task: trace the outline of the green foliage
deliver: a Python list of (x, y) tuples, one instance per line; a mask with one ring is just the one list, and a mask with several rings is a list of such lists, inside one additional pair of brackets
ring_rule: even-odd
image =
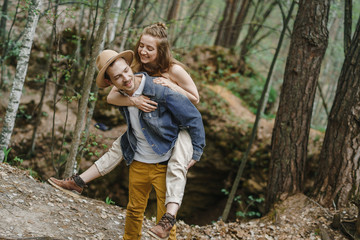
[(86, 140), (86, 133), (84, 132), (82, 132), (82, 142), (80, 145), (79, 149), (84, 153), (86, 153), (86, 156), (90, 157), (94, 156), (98, 157), (100, 156), (100, 152), (98, 150), (100, 145), (103, 149), (104, 149), (108, 148), (106, 144), (101, 144), (103, 136), (101, 135), (97, 135), (93, 133), (89, 133), (89, 135)]
[(3, 150), (4, 154), (4, 162), (7, 162), (8, 155), (12, 148), (6, 149), (4, 146)]
[(6, 56), (4, 56), (4, 60), (5, 60), (11, 57), (18, 57), (20, 53), (21, 45), (21, 41), (14, 41), (10, 39), (8, 43), (8, 47), (9, 45), (10, 47), (8, 51)]
[(95, 101), (93, 102), (97, 101), (97, 98), (96, 98), (94, 93), (90, 92), (89, 98), (89, 102), (92, 102)]
[(113, 201), (107, 196), (105, 200), (105, 203), (109, 205), (113, 205), (116, 203)]
[(12, 148), (7, 149), (5, 148), (3, 149), (4, 153), (4, 161), (2, 162), (7, 163), (13, 166), (20, 166), (23, 162), (24, 160), (21, 158), (17, 156), (14, 157), (14, 159), (11, 159), (8, 157), (10, 152), (12, 149)]
[[(239, 217), (244, 218), (248, 218), (261, 217), (261, 213), (256, 210), (258, 208), (254, 208), (254, 210), (250, 209), (250, 207), (258, 207), (256, 206), (264, 202), (264, 198), (261, 197), (255, 198), (251, 195), (249, 195), (246, 201), (245, 200), (246, 205), (245, 209), (243, 211), (241, 210), (236, 212), (236, 216)], [(241, 199), (241, 196), (236, 196), (234, 199), (234, 201), (238, 203), (240, 206), (244, 204), (243, 203)]]
[(28, 120), (32, 119), (32, 116), (29, 114), (27, 114), (26, 110), (24, 105), (20, 105), (18, 111), (17, 115), (15, 116), (18, 118), (22, 118)]
[(32, 176), (34, 178), (39, 178), (39, 177), (38, 173), (30, 168), (27, 169), (27, 170), (31, 177)]
[[(249, 77), (237, 76), (238, 81), (234, 81), (228, 82), (223, 83), (229, 90), (233, 92), (233, 94), (237, 96), (243, 100), (248, 106), (251, 111), (255, 114), (257, 110), (258, 106), (263, 90), (265, 82), (265, 78), (255, 76)], [(273, 104), (277, 97), (277, 93), (274, 88), (271, 88), (269, 93), (268, 104)]]
[(15, 156), (14, 160), (13, 158), (14, 163), (18, 163), (20, 166), (23, 162), (23, 159), (19, 158), (20, 157)]
[(221, 192), (225, 194), (225, 195), (229, 195), (229, 191), (225, 189), (221, 189)]
[(323, 126), (311, 125), (311, 129), (312, 128), (321, 132), (325, 133), (326, 129), (326, 126)]

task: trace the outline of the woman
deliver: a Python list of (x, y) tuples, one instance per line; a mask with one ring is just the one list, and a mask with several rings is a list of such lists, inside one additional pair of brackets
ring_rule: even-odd
[[(135, 47), (135, 59), (131, 67), (135, 73), (141, 71), (145, 71), (151, 76), (160, 76), (153, 81), (169, 88), (184, 95), (194, 104), (199, 103), (199, 95), (195, 84), (191, 77), (185, 70), (183, 65), (172, 57), (169, 43), (167, 38), (166, 27), (163, 23), (156, 23), (144, 29)], [(181, 204), (185, 187), (187, 170), (197, 162), (185, 156), (184, 151), (189, 155), (192, 150), (191, 139), (187, 131), (182, 130), (179, 135), (174, 148), (173, 153), (168, 163), (168, 167), (166, 179), (167, 188), (166, 197), (166, 213), (169, 213), (175, 220), (175, 216)], [(114, 143), (111, 149), (106, 153), (88, 169), (80, 175), (77, 175), (65, 180), (59, 180), (52, 178), (49, 181), (52, 185), (81, 193), (84, 186), (91, 181), (106, 174), (116, 167), (122, 159), (122, 152), (118, 151), (121, 135)], [(107, 98), (108, 103), (120, 106), (134, 106), (145, 112), (150, 112), (156, 109), (157, 103), (145, 96), (135, 97), (130, 97), (120, 94), (117, 88), (113, 87)], [(164, 222), (170, 222), (165, 217), (165, 213), (160, 222), (148, 232), (155, 237), (163, 238), (168, 236), (173, 224), (167, 229), (163, 229)]]
[[(156, 23), (156, 24), (146, 27), (140, 37), (135, 48), (135, 60), (133, 61), (132, 68), (134, 72), (146, 71), (151, 76), (159, 76), (159, 78), (154, 81), (168, 87), (188, 97), (193, 104), (197, 104), (199, 101), (199, 96), (197, 88), (194, 82), (188, 73), (184, 70), (184, 65), (172, 57), (169, 43), (167, 39), (166, 26), (161, 23)], [(107, 98), (108, 103), (120, 106), (135, 106), (144, 112), (148, 112), (156, 109), (156, 104), (145, 97), (133, 98), (123, 97), (114, 86)]]

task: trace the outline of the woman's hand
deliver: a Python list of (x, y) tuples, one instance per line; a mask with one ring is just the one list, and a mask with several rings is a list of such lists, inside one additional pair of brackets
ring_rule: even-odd
[(191, 168), (197, 161), (192, 159), (188, 165), (187, 168), (188, 171), (190, 167)]
[(163, 86), (168, 87), (173, 90), (176, 91), (177, 91), (177, 85), (170, 80), (166, 78), (162, 77), (158, 77), (154, 79), (154, 83), (159, 84)]
[(151, 100), (150, 99), (149, 97), (142, 95), (141, 96), (135, 97), (129, 97), (131, 102), (140, 110), (141, 110), (144, 112), (151, 112), (157, 109), (157, 103)]

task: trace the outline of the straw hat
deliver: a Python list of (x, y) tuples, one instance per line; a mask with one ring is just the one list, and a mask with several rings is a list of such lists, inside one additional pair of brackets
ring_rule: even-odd
[(98, 76), (97, 74), (96, 82), (99, 88), (104, 88), (109, 86), (109, 85), (104, 79), (104, 74), (105, 72), (109, 66), (111, 64), (116, 60), (120, 58), (123, 58), (128, 64), (130, 66), (132, 62), (134, 55), (133, 51), (129, 50), (124, 51), (119, 53), (113, 50), (104, 50), (97, 56), (96, 61), (96, 65), (99, 71)]

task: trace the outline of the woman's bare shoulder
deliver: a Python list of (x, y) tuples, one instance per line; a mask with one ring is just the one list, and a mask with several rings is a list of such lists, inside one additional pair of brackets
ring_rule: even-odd
[(176, 63), (175, 63), (171, 65), (169, 69), (169, 73), (172, 74), (172, 73), (175, 74), (186, 72), (186, 71), (183, 66), (180, 65)]

